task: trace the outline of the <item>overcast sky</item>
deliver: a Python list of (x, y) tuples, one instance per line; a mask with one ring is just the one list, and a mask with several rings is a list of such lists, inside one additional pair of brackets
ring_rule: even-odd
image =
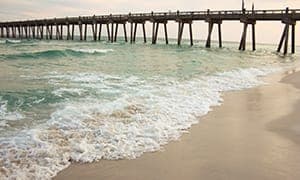
[[(217, 10), (241, 9), (241, 0), (0, 0), (0, 21), (47, 18), (56, 17), (76, 16), (85, 15), (95, 15), (135, 12), (168, 11), (185, 10), (204, 10), (208, 9)], [(283, 27), (280, 22), (257, 22), (257, 42), (276, 43), (278, 42)], [(281, 9), (287, 7), (300, 9), (300, 0), (245, 0), (246, 8), (251, 9), (252, 3), (255, 3), (255, 9)], [(241, 33), (242, 27), (239, 22), (223, 22), (223, 32), (224, 40), (233, 41), (238, 41)], [(196, 22), (193, 24), (194, 35), (196, 39), (205, 39), (207, 32), (207, 25), (203, 22)], [(169, 30), (170, 37), (176, 37), (177, 31), (177, 25), (173, 22), (168, 24)], [(150, 30), (151, 28), (149, 22), (147, 25), (147, 34), (151, 34)], [(298, 35), (297, 42), (300, 46), (300, 37)], [(184, 33), (184, 37), (187, 37), (187, 28)], [(297, 32), (300, 32), (300, 27), (297, 27)], [(158, 35), (163, 36), (162, 31)], [(140, 30), (138, 30), (138, 35), (140, 34)]]

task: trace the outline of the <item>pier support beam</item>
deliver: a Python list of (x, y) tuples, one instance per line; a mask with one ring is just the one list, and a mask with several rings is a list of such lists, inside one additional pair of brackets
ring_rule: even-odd
[(49, 37), (51, 41), (53, 38), (53, 25), (51, 23), (50, 28), (50, 36)]
[(130, 43), (133, 43), (133, 27), (134, 23), (132, 21), (130, 24)]
[(21, 28), (22, 30), (21, 25), (19, 25), (18, 27), (17, 25), (18, 34), (18, 38), (21, 39), (22, 39)]
[(252, 50), (254, 51), (256, 50), (255, 31), (256, 20), (250, 19), (241, 19), (241, 21), (240, 22), (244, 24), (243, 32), (241, 38), (240, 44), (239, 46), (239, 50), (245, 51), (246, 49), (246, 45), (247, 33), (248, 25), (252, 25)]
[[(29, 38), (33, 38), (32, 29), (32, 25), (31, 27), (30, 25), (26, 27), (27, 31), (29, 35)], [(21, 37), (24, 38), (25, 30), (23, 30), (23, 26), (21, 26)]]
[(101, 38), (101, 34), (102, 28), (102, 24), (100, 22), (99, 26), (98, 39), (100, 42)]
[(117, 40), (118, 28), (118, 25), (120, 24), (116, 23), (116, 27), (114, 37), (114, 42), (118, 41)]
[(291, 53), (294, 54), (295, 52), (295, 24), (293, 24), (292, 26), (292, 30), (291, 34), (292, 32), (291, 37), (291, 42), (292, 40), (291, 45)]
[(96, 16), (94, 14), (93, 19), (93, 21), (91, 25), (92, 29), (92, 34), (94, 42), (95, 41), (97, 41), (97, 31), (98, 33), (97, 29), (98, 25), (96, 20)]
[(222, 48), (222, 35), (221, 28), (222, 20), (216, 19), (207, 19), (206, 22), (208, 22), (208, 35), (206, 43), (206, 48), (210, 48), (211, 46), (211, 38), (213, 30), (214, 25), (217, 24), (218, 26), (218, 33), (219, 47)]
[[(43, 34), (44, 36), (43, 32), (43, 28), (44, 30), (43, 25), (38, 25), (37, 28), (37, 36), (39, 39), (43, 39)], [(26, 33), (27, 34), (25, 30), (25, 34), (27, 37)]]
[(70, 40), (71, 39), (70, 26), (69, 22), (66, 23), (67, 25), (66, 24), (67, 28), (67, 40)]
[(96, 21), (95, 21), (91, 24), (92, 28), (93, 40), (96, 41), (97, 41), (97, 34), (98, 30), (97, 32), (97, 26), (98, 26)]
[(124, 37), (125, 42), (127, 42), (127, 36), (126, 25), (126, 21), (121, 21), (117, 22), (114, 22), (115, 26), (116, 24), (115, 28), (114, 37), (113, 38), (113, 42), (116, 42), (117, 40), (119, 25), (123, 25)]
[(110, 33), (109, 23), (106, 24), (107, 30), (107, 40), (110, 41), (112, 39)]
[(38, 24), (36, 27), (36, 39), (40, 39), (40, 26)]
[(79, 32), (80, 40), (81, 42), (83, 39), (83, 35), (82, 24), (80, 20), (78, 23)]
[(114, 23), (111, 23), (111, 37), (110, 38), (112, 44), (114, 40)]
[(41, 25), (40, 30), (41, 35), (41, 39), (45, 38), (44, 37), (44, 25)]
[(168, 38), (167, 25), (168, 21), (166, 20), (159, 21), (157, 20), (153, 20), (153, 25), (152, 40), (152, 44), (156, 44), (157, 43), (158, 35), (159, 25), (162, 24), (164, 25), (164, 29), (165, 41), (167, 45), (169, 43)]
[(131, 22), (131, 26), (130, 30), (131, 32), (130, 37), (130, 41), (131, 43), (135, 43), (136, 42), (136, 38), (137, 28), (138, 22)]
[(128, 43), (127, 33), (126, 26), (126, 22), (123, 23), (124, 39), (126, 43), (127, 41)]
[(190, 45), (193, 46), (193, 38), (192, 27), (192, 23), (189, 23), (189, 27), (190, 41)]
[(35, 39), (36, 37), (35, 30), (36, 26), (34, 24), (32, 27), (31, 25), (32, 38)]
[(134, 42), (136, 42), (136, 37), (137, 27), (137, 23), (135, 23), (134, 28), (133, 41)]
[(87, 38), (87, 24), (84, 24), (84, 39), (86, 42)]
[(25, 26), (23, 26), (25, 35), (25, 38), (28, 39), (29, 38), (28, 34), (31, 32), (27, 30), (29, 29)]
[(177, 20), (178, 24), (178, 35), (177, 44), (180, 45), (181, 45), (182, 38), (184, 27), (185, 24), (189, 24), (189, 28), (190, 40), (190, 45), (193, 46), (193, 38), (192, 29), (192, 25), (193, 21), (192, 20), (186, 21), (181, 20)]
[(47, 40), (50, 39), (51, 34), (50, 30), (50, 26), (48, 25), (46, 25), (46, 38)]
[(139, 24), (142, 26), (143, 38), (144, 43), (146, 43), (147, 42), (146, 37), (145, 22), (146, 21), (135, 21), (129, 20), (130, 24), (130, 43), (135, 43), (136, 41), (137, 28)]
[(60, 40), (63, 40), (63, 25), (61, 23), (60, 28)]
[(73, 40), (74, 40), (74, 36), (75, 24), (72, 24), (71, 38)]
[(11, 27), (12, 33), (12, 38), (16, 38), (15, 26), (13, 26)]
[(158, 35), (159, 25), (161, 23), (157, 22), (156, 21), (156, 25), (153, 39), (153, 44), (156, 44)]
[(145, 26), (145, 22), (143, 22), (142, 24), (143, 34), (143, 38), (145, 44), (147, 42), (146, 33)]
[(10, 38), (10, 30), (9, 26), (6, 26), (6, 38)]
[(4, 27), (1, 26), (1, 31), (0, 29), (1, 33), (0, 31), (1, 35), (0, 33), (1, 38), (4, 38)]
[[(28, 33), (28, 38), (33, 38), (32, 32), (31, 31), (30, 26), (26, 26), (26, 29)], [(23, 30), (21, 29), (22, 36), (25, 36), (23, 34)]]
[(291, 53), (294, 54), (295, 52), (295, 31), (296, 21), (294, 20), (289, 19), (285, 19), (281, 22), (285, 24), (285, 27), (281, 37), (280, 40), (277, 50), (277, 52), (280, 52), (282, 48), (283, 44), (284, 45), (283, 52), (284, 55), (286, 55), (288, 51), (289, 39), (289, 35), (290, 27), (291, 25)]
[(55, 24), (56, 28), (56, 40), (59, 40), (60, 38), (59, 25), (57, 24)]

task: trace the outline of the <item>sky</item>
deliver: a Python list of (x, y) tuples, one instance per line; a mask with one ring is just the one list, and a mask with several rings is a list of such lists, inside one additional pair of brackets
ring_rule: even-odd
[[(218, 10), (228, 10), (241, 9), (241, 0), (0, 0), (0, 21), (26, 20), (29, 19), (42, 19), (46, 18), (90, 15), (121, 14), (126, 14), (130, 12), (172, 11), (207, 10), (205, 9)], [(257, 42), (264, 43), (278, 43), (281, 34), (284, 26), (279, 22), (257, 22)], [(252, 3), (255, 3), (255, 9), (281, 9), (288, 7), (295, 9), (300, 9), (300, 0), (245, 0), (246, 8), (251, 9)], [(242, 24), (239, 22), (223, 22), (222, 29), (223, 39), (226, 41), (239, 41), (242, 28)], [(206, 39), (208, 26), (207, 23), (201, 22), (195, 22), (193, 25), (194, 39)], [(177, 26), (175, 22), (171, 22), (167, 24), (170, 37), (176, 37), (177, 33)], [(151, 26), (148, 22), (146, 26), (148, 37), (151, 33)], [(188, 37), (188, 29), (186, 28), (183, 35), (185, 39)], [(217, 38), (217, 32), (215, 31), (213, 35), (213, 39)], [(163, 37), (162, 27), (158, 36)], [(300, 27), (296, 27), (296, 33), (300, 31)], [(300, 45), (300, 37), (295, 42)], [(138, 36), (142, 34), (140, 28), (138, 31)], [(120, 35), (122, 35), (121, 30), (120, 31)], [(248, 37), (250, 41), (251, 36)]]

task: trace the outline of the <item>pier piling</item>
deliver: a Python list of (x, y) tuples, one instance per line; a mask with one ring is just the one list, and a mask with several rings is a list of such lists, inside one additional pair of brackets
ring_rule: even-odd
[(84, 26), (84, 39), (86, 42), (87, 38), (87, 25), (88, 27), (87, 22)]
[(98, 39), (99, 42), (101, 39), (102, 25), (100, 22), (99, 26)]
[(106, 24), (107, 30), (107, 40), (110, 41), (111, 39), (110, 31), (109, 24), (109, 23)]
[(164, 25), (165, 39), (166, 44), (169, 44), (168, 39), (167, 25), (167, 22), (165, 22)]
[(36, 38), (35, 30), (35, 26), (31, 26), (32, 36), (33, 40), (34, 39)]
[(126, 26), (126, 22), (123, 23), (124, 39), (126, 43), (127, 41), (128, 43), (127, 33)]
[(114, 23), (111, 23), (111, 37), (110, 38), (112, 43), (113, 43), (114, 37)]
[(137, 25), (137, 23), (135, 23), (134, 26), (133, 39), (134, 44), (136, 41)]
[(67, 21), (67, 26), (66, 24), (67, 28), (67, 40), (70, 40), (71, 39), (70, 26), (70, 25)]
[(246, 46), (247, 34), (248, 25), (252, 25), (252, 50), (254, 51), (256, 50), (255, 31), (255, 27), (256, 21), (252, 19), (244, 19), (244, 18), (240, 20), (244, 25), (241, 39), (239, 47), (239, 50), (245, 51), (246, 50)]
[(83, 36), (82, 23), (80, 22), (78, 22), (79, 34), (81, 42), (83, 40)]
[(114, 38), (114, 42), (118, 41), (117, 40), (118, 30), (118, 23), (116, 23), (115, 31)]
[(142, 23), (143, 35), (144, 43), (148, 42), (147, 41), (146, 34), (145, 26), (145, 22)]
[(97, 28), (97, 23), (95, 22), (94, 21), (91, 25), (92, 29), (93, 39), (95, 41), (97, 41), (97, 31), (98, 33)]
[(178, 35), (177, 44), (180, 45), (181, 45), (182, 37), (184, 29), (184, 25), (187, 24), (189, 25), (189, 33), (190, 41), (190, 45), (193, 46), (193, 42), (192, 25), (193, 22), (189, 20), (185, 21), (181, 20), (177, 20), (178, 22)]
[(222, 20), (214, 19), (207, 19), (206, 21), (208, 24), (208, 35), (206, 43), (206, 48), (210, 48), (211, 46), (211, 38), (213, 30), (214, 25), (217, 24), (218, 26), (218, 34), (219, 46), (221, 49), (222, 45), (222, 35), (221, 28)]
[[(73, 40), (74, 40), (74, 36), (75, 26), (73, 23), (72, 25), (71, 38)], [(51, 32), (51, 34), (52, 34), (52, 33)], [(51, 36), (50, 35), (50, 37), (51, 37)]]
[(289, 29), (291, 25), (291, 53), (294, 54), (295, 52), (295, 31), (296, 21), (293, 21), (289, 19), (285, 19), (287, 20), (282, 21), (285, 25), (283, 32), (281, 36), (279, 44), (277, 50), (277, 52), (280, 52), (282, 48), (283, 44), (284, 45), (283, 50), (283, 54), (286, 55), (288, 51), (289, 39)]

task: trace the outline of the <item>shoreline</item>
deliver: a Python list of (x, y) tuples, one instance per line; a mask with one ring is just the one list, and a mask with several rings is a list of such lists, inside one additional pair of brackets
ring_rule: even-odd
[(75, 163), (59, 173), (54, 179), (176, 179), (197, 179), (201, 178), (208, 179), (300, 179), (300, 172), (296, 172), (300, 169), (300, 121), (296, 121), (300, 114), (296, 111), (300, 106), (300, 73), (297, 72), (290, 75), (284, 74), (277, 74), (271, 77), (267, 77), (269, 84), (253, 88), (240, 91), (226, 92), (223, 95), (224, 103), (220, 106), (213, 107), (213, 110), (201, 118), (199, 123), (195, 125), (190, 129), (188, 134), (184, 134), (179, 141), (171, 142), (164, 146), (162, 150), (154, 153), (146, 153), (134, 160), (120, 160), (116, 161), (104, 160), (95, 163), (87, 164), (81, 164)]

